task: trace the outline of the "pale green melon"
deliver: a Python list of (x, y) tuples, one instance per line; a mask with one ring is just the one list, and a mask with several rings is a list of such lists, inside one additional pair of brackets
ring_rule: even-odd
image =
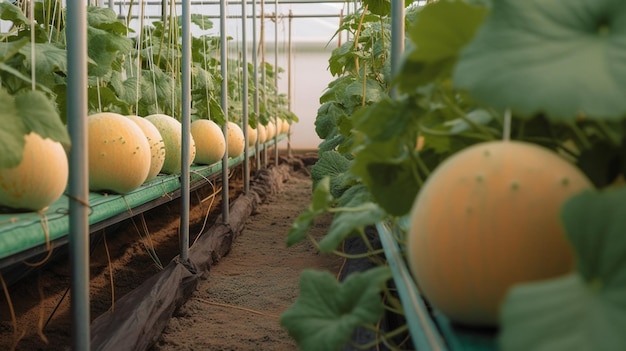
[(144, 118), (139, 116), (132, 115), (127, 117), (133, 121), (141, 128), (145, 135), (149, 144), (151, 153), (151, 163), (150, 170), (146, 179), (146, 181), (154, 179), (160, 172), (165, 161), (165, 144), (159, 130), (150, 122)]
[[(154, 114), (144, 117), (149, 121), (154, 124), (159, 131), (163, 139), (165, 146), (165, 160), (161, 172), (167, 174), (175, 174), (181, 172), (182, 158), (182, 125), (178, 120), (168, 115), (162, 114)], [(194, 162), (196, 153), (195, 142), (190, 132), (190, 137), (189, 160), (190, 164)]]

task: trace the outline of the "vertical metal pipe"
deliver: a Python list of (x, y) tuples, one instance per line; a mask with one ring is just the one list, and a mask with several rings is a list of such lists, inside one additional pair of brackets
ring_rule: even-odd
[(190, 153), (191, 149), (190, 134), (191, 82), (191, 27), (190, 0), (182, 0), (182, 65), (181, 72), (182, 76), (181, 97), (182, 108), (181, 119), (182, 131), (181, 164), (181, 206), (180, 229), (180, 257), (183, 262), (188, 261), (189, 241), (190, 184)]
[[(254, 92), (253, 100), (254, 108), (254, 113), (257, 119), (257, 130), (258, 130), (260, 123), (258, 118), (260, 113), (259, 98), (259, 75), (258, 68), (257, 45), (257, 23), (256, 4), (256, 0), (253, 0), (252, 5), (253, 5), (252, 10), (252, 37), (253, 35), (252, 44), (252, 50), (253, 72), (254, 78), (253, 76)], [(261, 144), (260, 145), (258, 137), (255, 146), (255, 154), (256, 170), (260, 169), (260, 158), (261, 154), (259, 149)]]
[(71, 268), (71, 290), (72, 350), (90, 350), (89, 257), (89, 223), (88, 218), (89, 210), (88, 162), (87, 145), (88, 141), (87, 122), (87, 32), (86, 9), (85, 4), (81, 1), (67, 1), (67, 59), (68, 67), (72, 67), (68, 72), (67, 116), (68, 128), (72, 144), (69, 159), (70, 174), (69, 179), (69, 244)]
[[(405, 20), (404, 5), (404, 1), (400, 0), (391, 0), (391, 70), (392, 76), (396, 76), (400, 68), (401, 57), (404, 51), (405, 29), (404, 24)], [(397, 93), (395, 89), (392, 89), (391, 94), (392, 97), (396, 97)]]
[[(292, 43), (292, 27), (293, 13), (291, 9), (289, 11), (288, 43), (288, 96), (288, 109), (291, 113), (292, 109), (292, 58), (293, 54)], [(287, 153), (288, 157), (292, 157), (291, 142), (291, 124), (288, 129), (287, 144)]]
[(168, 0), (162, 0), (161, 3), (161, 15), (164, 28), (165, 28), (167, 24), (168, 14)]
[[(264, 89), (263, 96), (263, 101), (266, 105), (266, 111), (267, 109), (267, 81), (265, 53), (265, 43), (266, 45), (265, 36), (265, 0), (260, 0), (261, 17), (260, 20), (260, 36), (261, 58), (261, 77), (262, 81), (261, 83)], [(263, 167), (266, 168), (267, 166), (267, 144), (265, 144), (262, 151), (263, 153)]]
[(248, 117), (248, 62), (247, 51), (248, 47), (247, 42), (247, 1), (241, 1), (242, 21), (242, 64), (243, 74), (242, 78), (243, 82), (242, 87), (242, 127), (244, 135), (244, 139), (245, 143), (244, 148), (244, 162), (243, 166), (244, 170), (244, 194), (249, 192), (250, 175), (249, 152)]
[(278, 64), (278, 24), (279, 18), (278, 14), (279, 10), (279, 4), (278, 0), (275, 0), (274, 7), (275, 7), (274, 22), (275, 33), (274, 34), (274, 85), (276, 90), (275, 93), (275, 99), (274, 120), (275, 129), (274, 144), (275, 164), (278, 165), (279, 163), (278, 150), (278, 135), (279, 137), (278, 128), (278, 108), (279, 110), (278, 101)]
[(221, 61), (220, 65), (222, 78), (221, 91), (221, 106), (224, 112), (225, 122), (223, 126), (223, 131), (225, 139), (226, 150), (222, 160), (222, 215), (223, 223), (228, 224), (229, 222), (229, 182), (228, 175), (229, 171), (228, 162), (228, 116), (228, 54), (226, 24), (227, 0), (220, 0), (220, 37)]

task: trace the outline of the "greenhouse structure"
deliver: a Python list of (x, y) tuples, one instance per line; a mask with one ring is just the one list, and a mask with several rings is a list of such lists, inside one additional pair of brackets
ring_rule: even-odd
[(626, 2), (618, 0), (353, 0), (0, 0), (0, 350), (301, 350), (305, 351), (368, 350), (624, 351), (626, 345), (626, 141)]

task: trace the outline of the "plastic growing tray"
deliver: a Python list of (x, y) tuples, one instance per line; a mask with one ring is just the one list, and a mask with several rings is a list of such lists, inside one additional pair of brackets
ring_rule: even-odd
[[(44, 253), (51, 247), (55, 248), (67, 244), (69, 231), (69, 198), (65, 194), (54, 203), (41, 215), (35, 212), (9, 213), (0, 213), (0, 269)], [(179, 197), (181, 184), (179, 174), (167, 175), (160, 174), (154, 179), (145, 183), (137, 189), (125, 195), (107, 194), (92, 192), (89, 196), (90, 211), (89, 220), (91, 233), (99, 230)], [(211, 179), (222, 173), (222, 162), (220, 161), (212, 165), (200, 166), (192, 166), (190, 177), (191, 190), (206, 184), (206, 179)], [(233, 167), (244, 162), (244, 154), (238, 157), (229, 159), (229, 167)], [(267, 149), (276, 142), (272, 139), (261, 146), (260, 150)], [(255, 150), (252, 146), (247, 153), (251, 156), (255, 155)], [(283, 134), (278, 137), (279, 142), (287, 136)]]

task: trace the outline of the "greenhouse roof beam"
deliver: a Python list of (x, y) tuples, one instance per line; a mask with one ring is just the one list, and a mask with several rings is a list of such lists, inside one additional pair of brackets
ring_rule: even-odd
[[(278, 0), (278, 4), (300, 4), (323, 3), (348, 3), (351, 1), (345, 0)], [(221, 3), (219, 1), (213, 0), (204, 1), (200, 0), (194, 0), (189, 3), (192, 5), (218, 5)], [(162, 1), (146, 1), (145, 4), (150, 6), (151, 5), (162, 5)], [(114, 6), (120, 6), (127, 5), (130, 3), (126, 1), (118, 1), (114, 2)], [(242, 4), (242, 1), (229, 1), (228, 4), (231, 5), (238, 5)], [(254, 1), (249, 0), (245, 2), (250, 5), (256, 4)], [(182, 2), (177, 1), (175, 4), (178, 5), (182, 5)]]

